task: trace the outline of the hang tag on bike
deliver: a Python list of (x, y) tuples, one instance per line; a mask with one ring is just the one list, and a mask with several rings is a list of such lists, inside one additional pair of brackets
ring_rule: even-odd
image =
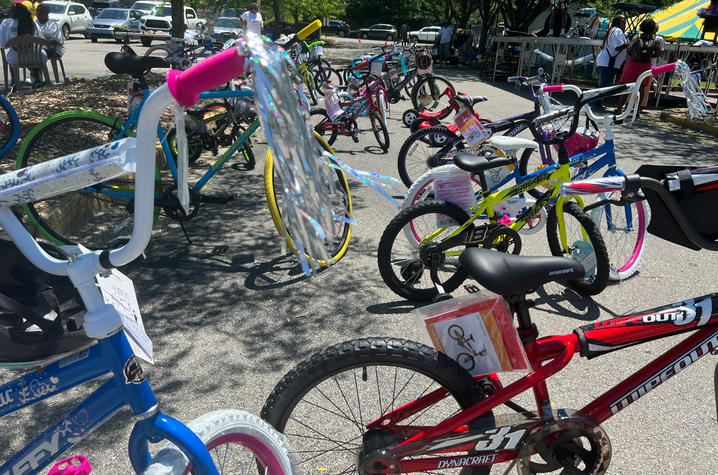
[(337, 94), (333, 89), (327, 88), (325, 94), (324, 99), (325, 105), (325, 109), (329, 118), (333, 121), (340, 117), (344, 113), (343, 109), (339, 105), (339, 99)]
[(177, 155), (177, 196), (179, 203), (186, 215), (190, 215), (190, 197), (188, 179), (188, 170), (189, 166), (188, 159), (188, 143), (187, 139), (184, 113), (184, 108), (176, 104), (173, 109), (175, 120)]
[(470, 148), (475, 149), (489, 138), (489, 135), (486, 130), (474, 114), (470, 108), (467, 108), (457, 115), (454, 122), (461, 135), (463, 136)]
[[(467, 172), (455, 166), (449, 167), (442, 167), (442, 169), (434, 171), (434, 178), (433, 189), (435, 199), (440, 200), (448, 201), (460, 207), (469, 213), (471, 208), (476, 205), (476, 197), (473, 189), (471, 175)], [(455, 222), (455, 220), (444, 215), (439, 215), (437, 218), (437, 226), (442, 227), (460, 224)]]
[(316, 49), (316, 55), (318, 56), (322, 56), (323, 54), (323, 47), (321, 46), (317, 46)]
[(104, 276), (100, 275), (96, 276), (96, 281), (106, 303), (114, 306), (118, 311), (121, 317), (125, 333), (136, 356), (153, 365), (153, 345), (145, 330), (132, 280), (116, 269), (111, 269), (108, 275)]
[(465, 369), (473, 375), (485, 375), (491, 373), (529, 369), (529, 365), (527, 357), (512, 321), (510, 308), (506, 300), (501, 297), (486, 291), (481, 291), (481, 294), (455, 298), (413, 310), (423, 334), (437, 350), (442, 352), (454, 359)]
[(377, 77), (381, 75), (383, 71), (383, 61), (377, 60), (370, 62), (370, 74)]

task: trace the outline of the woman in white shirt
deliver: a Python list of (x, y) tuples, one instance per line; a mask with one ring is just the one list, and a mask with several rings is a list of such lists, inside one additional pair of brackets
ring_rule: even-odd
[(257, 3), (252, 3), (249, 7), (249, 11), (242, 14), (241, 19), (243, 23), (245, 29), (245, 33), (253, 33), (261, 36), (263, 29), (263, 19), (258, 7)]
[[(624, 15), (617, 15), (613, 20), (610, 27), (605, 36), (603, 47), (598, 56), (597, 55), (596, 65), (599, 69), (599, 87), (607, 87), (613, 85), (617, 74), (626, 58), (625, 48), (629, 45), (624, 32), (626, 21)], [(602, 102), (598, 107), (603, 107)]]
[(41, 4), (37, 7), (37, 16), (35, 23), (37, 30), (38, 36), (47, 40), (53, 41), (53, 45), (47, 48), (46, 51), (48, 58), (58, 57), (58, 58), (62, 57), (65, 51), (63, 44), (64, 44), (64, 37), (57, 21), (49, 19), (49, 9), (45, 6)]
[[(19, 36), (36, 36), (36, 28), (30, 12), (23, 4), (15, 4), (11, 9), (10, 18), (4, 19), (0, 25), (0, 47), (6, 47), (9, 41)], [(11, 65), (19, 65), (19, 60), (18, 53), (11, 47), (6, 56), (7, 62)], [(31, 69), (31, 76), (33, 85), (41, 81), (40, 73), (40, 69)], [(14, 77), (13, 69), (11, 67), (12, 82), (15, 86), (17, 78)]]

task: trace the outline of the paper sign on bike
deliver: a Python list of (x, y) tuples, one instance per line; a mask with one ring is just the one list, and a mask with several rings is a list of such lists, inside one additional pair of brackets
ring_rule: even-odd
[(471, 109), (467, 108), (465, 110), (457, 115), (454, 122), (462, 136), (463, 136), (470, 148), (476, 148), (490, 137), (478, 119), (476, 117)]
[(473, 375), (482, 375), (490, 373), (528, 369), (529, 365), (527, 357), (511, 319), (511, 312), (506, 300), (487, 291), (484, 295), (456, 298), (417, 309), (413, 311), (419, 318), (420, 325), (425, 331), (434, 347), (452, 358)]
[(383, 62), (380, 60), (376, 60), (369, 63), (371, 64), (370, 69), (370, 73), (375, 76), (379, 76), (382, 74), (383, 68)]
[[(468, 172), (462, 170), (457, 167), (453, 166), (444, 168), (435, 172), (434, 183), (434, 191), (435, 199), (450, 202), (462, 208), (468, 213), (472, 207), (476, 204), (476, 197), (473, 190), (471, 176)], [(437, 216), (437, 226), (447, 226), (453, 224), (454, 220), (443, 215)]]
[(339, 105), (339, 99), (336, 93), (333, 89), (325, 89), (325, 94), (324, 99), (325, 105), (325, 109), (329, 118), (333, 121), (343, 114), (343, 109)]
[(96, 280), (105, 302), (112, 305), (117, 309), (121, 316), (125, 333), (133, 350), (138, 357), (149, 363), (153, 364), (153, 345), (145, 330), (132, 280), (117, 270), (113, 268), (107, 276), (97, 275)]

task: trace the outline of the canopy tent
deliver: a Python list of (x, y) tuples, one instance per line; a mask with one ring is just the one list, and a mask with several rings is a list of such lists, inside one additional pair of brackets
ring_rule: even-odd
[[(693, 41), (700, 39), (704, 20), (696, 15), (699, 8), (707, 8), (711, 2), (704, 0), (685, 0), (668, 7), (656, 11), (650, 16), (659, 24), (659, 35), (663, 36), (667, 41), (676, 41), (680, 40)], [(707, 39), (711, 39), (712, 34), (707, 34)]]

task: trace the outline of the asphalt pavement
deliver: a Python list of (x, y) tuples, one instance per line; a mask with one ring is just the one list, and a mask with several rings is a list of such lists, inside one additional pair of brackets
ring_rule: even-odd
[[(282, 253), (281, 241), (271, 222), (264, 197), (262, 173), (266, 143), (256, 143), (257, 168), (249, 172), (226, 167), (211, 184), (212, 189), (239, 191), (239, 197), (226, 206), (205, 205), (195, 219), (184, 224), (192, 241), (189, 245), (178, 224), (161, 219), (145, 260), (122, 269), (134, 280), (147, 331), (154, 343), (156, 365), (143, 367), (163, 411), (185, 422), (213, 409), (238, 408), (258, 414), (268, 394), (281, 377), (301, 360), (327, 346), (347, 340), (371, 336), (391, 336), (416, 339), (420, 336), (410, 304), (388, 290), (378, 273), (376, 258), (379, 237), (397, 210), (372, 188), (350, 179), (356, 221), (349, 251), (337, 265), (309, 279), (301, 274), (292, 257)], [(718, 474), (718, 452), (713, 377), (717, 357), (708, 355), (603, 424), (614, 448), (609, 474)], [(538, 304), (532, 315), (542, 335), (570, 333), (580, 325), (715, 292), (717, 254), (687, 250), (650, 236), (638, 275), (609, 287), (595, 298), (584, 298), (558, 284), (548, 284), (532, 296)], [(643, 164), (714, 165), (717, 140), (653, 120), (645, 120), (630, 126), (616, 127), (616, 151), (620, 168), (630, 173)], [(590, 361), (579, 357), (548, 382), (554, 408), (580, 408), (681, 340), (670, 338), (616, 352)], [(392, 106), (388, 122), (391, 144), (388, 153), (382, 153), (368, 127), (368, 119), (362, 119), (359, 143), (341, 136), (333, 148), (353, 168), (398, 177), (396, 158), (408, 131), (400, 123), (407, 101)], [(75, 405), (96, 383), (41, 403), (3, 420), (0, 443), (4, 460)], [(126, 408), (71, 452), (88, 456), (97, 474), (129, 474), (127, 443), (134, 419)], [(460, 91), (490, 98), (477, 109), (488, 118), (498, 119), (528, 111), (533, 107), (525, 92), (508, 85), (482, 82), (474, 70), (438, 65), (434, 71), (449, 78)], [(73, 39), (69, 42), (64, 64), (70, 76), (95, 77), (108, 74), (101, 59), (106, 52), (120, 50), (114, 42)], [(524, 238), (524, 255), (549, 255), (544, 231)], [(346, 60), (357, 52), (356, 40), (343, 40), (338, 48), (326, 48), (329, 60)], [(534, 403), (530, 394), (517, 398), (526, 407)], [(3, 370), (3, 381), (9, 381), (13, 373)]]

